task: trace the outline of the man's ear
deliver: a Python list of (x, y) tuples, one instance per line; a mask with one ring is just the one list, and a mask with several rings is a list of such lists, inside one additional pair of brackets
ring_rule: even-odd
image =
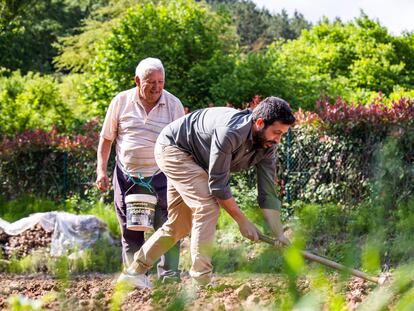
[(258, 118), (255, 122), (256, 128), (259, 130), (263, 129), (265, 124), (264, 125), (264, 121), (263, 118)]
[(139, 76), (135, 76), (135, 77), (134, 79), (136, 84), (139, 88), (140, 84), (140, 81)]

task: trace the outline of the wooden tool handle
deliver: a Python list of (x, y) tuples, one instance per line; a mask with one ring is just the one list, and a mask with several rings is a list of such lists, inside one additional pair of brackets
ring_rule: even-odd
[[(371, 282), (379, 284), (379, 278), (367, 274), (361, 271), (347, 267), (343, 265), (323, 257), (314, 254), (308, 251), (301, 251), (302, 256), (307, 259), (313, 261), (317, 262), (324, 265), (334, 269), (347, 272), (353, 275)], [(259, 239), (264, 242), (269, 244), (275, 246), (276, 239), (260, 234), (259, 235)]]

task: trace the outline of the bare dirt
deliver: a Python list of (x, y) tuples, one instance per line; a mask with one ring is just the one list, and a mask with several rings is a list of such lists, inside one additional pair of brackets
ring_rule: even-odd
[(13, 256), (18, 259), (26, 256), (36, 250), (41, 249), (49, 248), (51, 243), (51, 239), (52, 233), (44, 230), (41, 225), (38, 224), (27, 230), (18, 235), (12, 236), (7, 235), (5, 232), (1, 231), (0, 234), (0, 254), (2, 258), (9, 259)]
[[(178, 310), (259, 310), (274, 309), (275, 304), (279, 305), (288, 292), (288, 281), (279, 275), (266, 274), (252, 275), (242, 278), (232, 275), (215, 277), (215, 287), (201, 290), (196, 290), (191, 284), (189, 276), (184, 276), (182, 282), (178, 284), (156, 285), (153, 290), (134, 290), (126, 292), (115, 289), (117, 275), (101, 274), (90, 274), (74, 276), (68, 281), (61, 281), (47, 274), (23, 275), (0, 274), (0, 310), (10, 310), (9, 298), (18, 295), (31, 299), (30, 301), (42, 301), (42, 307), (47, 310), (108, 310), (112, 307), (117, 310), (164, 310), (168, 307)], [(346, 289), (347, 308), (354, 310), (361, 303), (371, 290), (367, 282), (355, 278), (350, 281)], [(297, 280), (296, 286), (302, 294), (309, 291), (309, 281), (305, 279)]]

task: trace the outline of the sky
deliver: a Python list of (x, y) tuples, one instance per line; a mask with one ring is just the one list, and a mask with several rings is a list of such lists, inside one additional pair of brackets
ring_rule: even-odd
[(387, 27), (390, 32), (395, 35), (400, 35), (405, 30), (414, 31), (414, 0), (351, 0), (345, 1), (341, 0), (337, 1), (333, 0), (252, 0), (260, 7), (266, 7), (270, 12), (279, 13), (284, 7), (291, 18), (295, 9), (299, 12), (303, 14), (305, 19), (313, 23), (313, 24), (320, 20), (323, 15), (332, 20), (336, 17), (340, 17), (342, 21), (349, 21), (360, 15), (360, 8), (372, 19), (378, 19), (381, 25)]

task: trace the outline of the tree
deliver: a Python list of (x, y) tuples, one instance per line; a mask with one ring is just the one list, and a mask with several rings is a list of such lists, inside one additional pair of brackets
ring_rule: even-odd
[(128, 9), (143, 2), (140, 0), (108, 0), (107, 5), (98, 6), (91, 12), (87, 18), (83, 20), (78, 32), (74, 34), (58, 38), (58, 42), (54, 45), (58, 48), (58, 54), (54, 59), (54, 63), (57, 69), (61, 71), (67, 71), (81, 73), (91, 71), (93, 61), (97, 55), (100, 46), (111, 34), (113, 28), (118, 25), (120, 21), (127, 13)]
[(230, 101), (240, 108), (242, 103), (248, 103), (256, 94), (265, 97), (273, 95), (283, 97), (286, 91), (284, 81), (282, 77), (276, 73), (269, 75), (269, 69), (272, 65), (273, 60), (264, 53), (258, 52), (249, 52), (248, 54), (240, 56), (234, 60), (234, 66), (232, 70), (222, 76), (211, 85), (211, 92), (216, 103), (223, 104)]
[(211, 11), (207, 6), (187, 0), (178, 0), (176, 1), (161, 1), (158, 5), (150, 1), (145, 1), (129, 10), (127, 14), (113, 30), (111, 35), (101, 47), (93, 65), (93, 75), (90, 80), (86, 92), (88, 100), (98, 105), (98, 111), (104, 112), (110, 100), (118, 91), (134, 87), (134, 71), (138, 61), (149, 56), (161, 58), (166, 69), (166, 88), (183, 100), (186, 105), (199, 106), (199, 99), (209, 98), (208, 91), (203, 87), (202, 82), (195, 87), (190, 84), (195, 80), (190, 78), (190, 73), (194, 67), (207, 62), (214, 57), (221, 57), (234, 48), (235, 36), (229, 20)]
[(263, 8), (258, 8), (256, 4), (250, 0), (212, 0), (207, 2), (217, 11), (225, 11), (233, 17), (233, 22), (237, 28), (237, 32), (240, 38), (240, 45), (250, 50), (259, 50), (265, 47), (275, 40), (282, 38), (286, 40), (298, 38), (303, 29), (310, 29), (311, 23), (305, 20), (302, 14), (296, 11), (293, 17), (289, 18), (286, 10), (282, 8), (281, 13), (274, 14)]
[(53, 46), (58, 37), (73, 34), (83, 18), (87, 16), (92, 8), (103, 0), (84, 0), (80, 1), (68, 0), (40, 0), (36, 1), (28, 0), (10, 1), (12, 0), (2, 0), (0, 3), (0, 10), (1, 14), (0, 25), (0, 66), (12, 70), (21, 70), (24, 74), (29, 71), (50, 72), (54, 70), (52, 62), (53, 57), (57, 54), (57, 49)]
[(15, 71), (8, 77), (0, 77), (0, 135), (13, 135), (17, 132), (22, 132), (28, 129), (38, 128), (39, 129), (50, 130), (53, 125), (58, 126), (63, 131), (69, 128), (74, 120), (74, 116), (62, 98), (59, 91), (58, 81), (50, 76), (43, 76), (31, 73), (22, 76), (19, 71)]
[(401, 38), (390, 35), (385, 27), (381, 26), (379, 22), (369, 19), (362, 11), (361, 16), (350, 22), (344, 24), (339, 20), (332, 22), (325, 19), (309, 30), (303, 31), (300, 37), (285, 44), (277, 43), (272, 45), (269, 49), (269, 53), (275, 60), (270, 71), (285, 76), (291, 93), (287, 97), (296, 106), (312, 109), (316, 100), (321, 96), (333, 97), (342, 96), (348, 101), (360, 100), (364, 101), (373, 93), (382, 92), (389, 95), (398, 86), (412, 89), (413, 64), (414, 48), (412, 35), (407, 35)]

